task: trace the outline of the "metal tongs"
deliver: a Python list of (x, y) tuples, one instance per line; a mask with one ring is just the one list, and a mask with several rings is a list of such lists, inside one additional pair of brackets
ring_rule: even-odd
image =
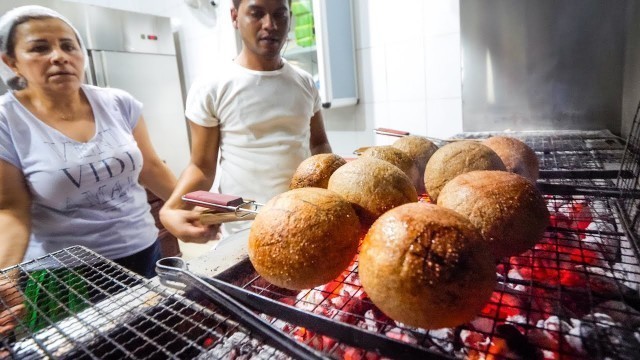
[(212, 302), (235, 317), (241, 324), (261, 337), (268, 343), (278, 349), (297, 359), (324, 359), (305, 344), (298, 342), (272, 326), (266, 321), (258, 316), (248, 308), (221, 290), (206, 282), (195, 274), (188, 270), (187, 264), (183, 259), (176, 257), (167, 257), (157, 261), (156, 266), (156, 271), (162, 284), (173, 288), (184, 289), (185, 285), (190, 286), (206, 295)]
[[(333, 338), (351, 346), (370, 349), (373, 345), (381, 355), (397, 359), (447, 359), (451, 357), (445, 356), (430, 349), (423, 348), (388, 337), (378, 333), (364, 332), (354, 325), (339, 322), (311, 312), (304, 311), (264, 296), (236, 286), (215, 278), (201, 278), (187, 270), (184, 261), (179, 258), (167, 258), (157, 261), (156, 270), (163, 284), (175, 288), (178, 283), (196, 285), (194, 287), (207, 295), (211, 292), (222, 293), (224, 298), (232, 297), (231, 301), (235, 303), (237, 301), (264, 314), (275, 317), (281, 320)], [(289, 353), (296, 358), (319, 358), (316, 353), (294, 354)], [(275, 332), (281, 337), (285, 335), (267, 324), (271, 332)], [(293, 339), (286, 337), (281, 341), (288, 346)], [(306, 346), (296, 343), (297, 347), (302, 346), (301, 352), (310, 351)], [(251, 311), (245, 308), (252, 316), (256, 317)], [(256, 321), (265, 322), (260, 317)], [(174, 283), (169, 285), (166, 280)]]
[(213, 193), (206, 191), (195, 191), (181, 196), (184, 202), (210, 209), (201, 213), (200, 219), (201, 223), (208, 225), (219, 224), (227, 222), (253, 220), (258, 213), (258, 209), (264, 205), (252, 200), (244, 200), (242, 197), (224, 194)]

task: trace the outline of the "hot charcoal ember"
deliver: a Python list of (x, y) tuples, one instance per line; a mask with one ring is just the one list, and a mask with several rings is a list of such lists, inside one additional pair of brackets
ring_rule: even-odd
[[(410, 328), (387, 317), (374, 306), (363, 291), (357, 275), (357, 259), (341, 276), (331, 283), (298, 293), (296, 297), (286, 296), (279, 300), (309, 311), (408, 343), (428, 348), (461, 358), (480, 359), (512, 358), (517, 359), (540, 359), (611, 358), (628, 359), (637, 358), (640, 353), (640, 268), (632, 249), (617, 226), (607, 202), (586, 199), (565, 199), (550, 197), (546, 200), (551, 214), (551, 226), (537, 245), (523, 254), (502, 260), (497, 267), (500, 284), (485, 307), (475, 320), (458, 328), (429, 330)], [(302, 328), (275, 322), (283, 329), (316, 349), (330, 353), (334, 357), (349, 359), (379, 359), (379, 355), (348, 346)]]
[(214, 359), (235, 360), (253, 359), (254, 360), (266, 359), (277, 360), (284, 360), (289, 358), (273, 348), (263, 344), (241, 332), (236, 332), (223, 342), (212, 344), (212, 348), (198, 356), (196, 360)]

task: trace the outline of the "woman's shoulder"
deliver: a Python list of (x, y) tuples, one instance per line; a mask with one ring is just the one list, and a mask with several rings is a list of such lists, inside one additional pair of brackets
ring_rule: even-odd
[(9, 92), (3, 93), (5, 94), (0, 95), (0, 106), (6, 106), (15, 102), (16, 100), (14, 96)]
[(12, 110), (17, 103), (17, 99), (9, 92), (7, 92), (1, 95), (0, 96), (0, 118), (4, 119), (5, 118), (6, 118), (9, 112), (12, 112)]
[(82, 86), (86, 94), (97, 97), (102, 98), (111, 98), (115, 99), (130, 98), (134, 98), (131, 94), (124, 90), (116, 88), (105, 87), (101, 87), (92, 85), (84, 84)]

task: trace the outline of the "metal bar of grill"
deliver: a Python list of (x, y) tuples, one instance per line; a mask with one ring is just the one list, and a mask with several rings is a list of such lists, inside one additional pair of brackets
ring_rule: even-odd
[[(622, 157), (621, 171), (629, 171), (635, 175), (629, 178), (618, 177), (617, 182), (617, 186), (621, 189), (628, 191), (640, 188), (640, 103), (639, 101), (634, 117), (627, 141), (623, 159)], [(640, 200), (630, 199), (625, 199), (621, 201), (621, 209), (626, 215), (629, 228), (636, 238), (636, 243), (640, 247), (638, 236), (640, 232)]]
[[(282, 354), (267, 346), (221, 311), (208, 309), (153, 281), (146, 280), (85, 248), (76, 246), (3, 270), (0, 274), (0, 283), (13, 284), (12, 295), (27, 306), (27, 315), (10, 314), (18, 324), (12, 331), (0, 334), (0, 353), (5, 357), (20, 359), (39, 359), (45, 357), (57, 359), (96, 359), (113, 358), (152, 359), (156, 358), (193, 359), (199, 356), (218, 358), (241, 356), (258, 356), (277, 359), (284, 358)], [(3, 307), (10, 305), (3, 301)]]
[(539, 173), (540, 178), (545, 179), (616, 179), (619, 177), (630, 179), (635, 175), (632, 172), (615, 170), (540, 170)]
[(162, 259), (157, 262), (156, 268), (160, 278), (166, 282), (179, 282), (180, 284), (189, 285), (206, 296), (217, 305), (230, 312), (241, 322), (246, 326), (262, 336), (270, 343), (279, 349), (296, 358), (313, 359), (323, 359), (319, 355), (309, 348), (293, 340), (269, 325), (266, 321), (253, 313), (247, 308), (232, 297), (218, 288), (206, 282), (193, 273), (188, 270), (186, 263), (180, 258), (170, 257)]
[(416, 347), (378, 334), (363, 332), (351, 325), (332, 321), (319, 315), (307, 312), (244, 289), (216, 279), (203, 279), (218, 288), (224, 289), (228, 293), (245, 304), (280, 320), (288, 322), (322, 334), (331, 336), (349, 345), (368, 349), (374, 349), (382, 355), (400, 359), (444, 359), (449, 357), (430, 350)]

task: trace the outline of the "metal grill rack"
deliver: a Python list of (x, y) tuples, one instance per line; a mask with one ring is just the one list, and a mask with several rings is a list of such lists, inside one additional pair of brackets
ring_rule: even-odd
[[(346, 322), (356, 326), (363, 333), (373, 333), (401, 340), (407, 347), (423, 349), (425, 357), (474, 358), (506, 355), (515, 358), (539, 358), (545, 356), (560, 358), (600, 358), (623, 359), (635, 358), (640, 351), (640, 258), (634, 237), (639, 231), (629, 226), (637, 216), (637, 198), (624, 198), (625, 188), (632, 192), (638, 189), (638, 157), (633, 144), (638, 144), (637, 135), (631, 135), (628, 146), (619, 138), (608, 133), (592, 132), (578, 132), (566, 135), (532, 134), (517, 135), (538, 153), (544, 177), (542, 183), (588, 189), (588, 195), (577, 192), (546, 193), (545, 197), (551, 214), (551, 224), (541, 242), (532, 249), (518, 256), (502, 259), (497, 268), (499, 283), (490, 301), (476, 319), (458, 328), (429, 331), (407, 327), (383, 316), (363, 294), (357, 275), (357, 262), (333, 284), (295, 294), (271, 285), (259, 276), (248, 261), (241, 263), (220, 278), (248, 292), (262, 295), (275, 301), (291, 304), (303, 311), (323, 314), (336, 323)], [(353, 356), (394, 356), (380, 351), (375, 343), (361, 344), (360, 349), (345, 347), (344, 342), (325, 347), (324, 335), (274, 319), (276, 323), (295, 337), (335, 357)], [(631, 182), (616, 186), (618, 176)], [(636, 119), (632, 133), (638, 132)], [(343, 341), (339, 333), (336, 338)]]
[[(608, 131), (540, 131), (516, 132), (505, 134), (520, 139), (535, 151), (540, 163), (540, 178), (538, 182), (542, 190), (552, 194), (562, 194), (566, 195), (585, 194), (606, 197), (613, 197), (618, 199), (617, 211), (622, 213), (626, 232), (640, 251), (640, 156), (640, 103), (639, 103), (626, 141)], [(493, 135), (506, 135), (503, 133), (483, 132), (485, 133), (467, 133), (456, 136), (461, 138), (480, 139)], [(559, 185), (564, 187), (552, 187)]]
[[(518, 138), (527, 144), (531, 149), (535, 151), (540, 163), (541, 181), (556, 180), (561, 179), (565, 181), (576, 179), (584, 180), (593, 179), (616, 179), (620, 168), (621, 160), (625, 152), (625, 141), (607, 131), (528, 131), (524, 132), (496, 133), (491, 132), (459, 134), (455, 137), (474, 139), (482, 139), (494, 135), (500, 135)], [(606, 186), (614, 186), (616, 182), (607, 182)]]
[[(640, 341), (636, 336), (640, 322), (640, 263), (615, 211), (615, 201), (608, 198), (547, 195), (548, 206), (552, 216), (552, 225), (537, 246), (521, 255), (503, 259), (498, 266), (499, 285), (483, 311), (475, 320), (458, 328), (429, 331), (407, 327), (383, 316), (364, 295), (357, 276), (357, 262), (335, 282), (328, 286), (296, 293), (271, 285), (259, 276), (247, 260), (219, 277), (246, 290), (280, 302), (291, 304), (303, 311), (322, 314), (338, 322), (348, 322), (364, 331), (399, 338), (409, 346), (422, 348), (429, 357), (465, 357), (503, 355), (504, 347), (508, 347), (515, 358), (528, 358), (550, 352), (561, 358), (603, 358), (622, 359), (633, 358), (640, 350)], [(279, 325), (292, 336), (320, 348), (331, 356), (341, 358), (350, 351), (364, 357), (365, 350), (353, 349), (333, 342), (329, 348), (322, 348), (326, 342), (322, 335), (291, 325)], [(567, 205), (574, 207), (581, 205), (589, 206), (589, 211), (564, 212)], [(380, 356), (375, 350), (378, 344), (364, 344), (371, 357)], [(463, 340), (474, 337), (482, 340), (475, 342)], [(598, 226), (585, 227), (587, 222)], [(575, 226), (584, 222), (585, 226)]]
[(618, 165), (624, 151), (624, 141), (607, 132), (595, 132), (590, 135), (585, 135), (577, 134), (564, 136), (562, 135), (546, 135), (536, 136), (532, 134), (527, 135), (523, 139), (537, 154), (540, 161), (540, 168), (546, 170), (569, 170), (582, 169), (603, 170), (608, 169), (619, 170), (616, 166)]
[[(623, 195), (631, 191), (640, 189), (640, 103), (639, 103), (633, 120), (621, 165), (621, 174), (626, 171), (632, 175), (629, 177), (619, 176), (617, 180), (617, 186), (622, 190)], [(627, 225), (635, 239), (635, 243), (640, 247), (640, 199), (623, 196), (621, 200), (621, 209), (625, 214), (628, 221)]]
[[(303, 327), (285, 321), (285, 314), (261, 315), (287, 334), (332, 358), (448, 358), (504, 356), (527, 358), (551, 355), (561, 358), (635, 358), (640, 351), (640, 254), (637, 247), (639, 199), (632, 196), (638, 189), (640, 127), (636, 116), (627, 145), (614, 135), (586, 132), (558, 135), (516, 134), (536, 151), (541, 160), (545, 184), (591, 188), (590, 194), (546, 192), (552, 223), (541, 242), (532, 249), (518, 256), (502, 259), (497, 268), (499, 284), (489, 302), (475, 320), (458, 328), (430, 330), (411, 328), (387, 318), (368, 300), (359, 283), (356, 261), (339, 279), (325, 286), (301, 292), (293, 292), (275, 287), (260, 277), (248, 261), (241, 262), (220, 276), (235, 291), (263, 295), (273, 303), (293, 305), (289, 318), (308, 313), (322, 314), (335, 328), (328, 333), (315, 330), (312, 323)], [(84, 248), (74, 247), (0, 271), (1, 310), (20, 303), (26, 306), (26, 317), (0, 312), (0, 356), (17, 358), (114, 359), (174, 358), (178, 359), (247, 357), (277, 360), (286, 356), (261, 342), (224, 312), (200, 297), (174, 292), (154, 281), (145, 280)], [(18, 323), (10, 333), (2, 326), (10, 317)], [(339, 324), (350, 324), (349, 331), (343, 331)]]
[(0, 324), (11, 318), (18, 324), (12, 331), (3, 331), (0, 335), (0, 356), (19, 359), (57, 358), (62, 359), (146, 359), (167, 358), (178, 359), (211, 358), (231, 358), (239, 356), (259, 356), (263, 358), (283, 358), (281, 354), (257, 340), (224, 313), (204, 307), (153, 281), (146, 280), (85, 248), (76, 246), (3, 270), (0, 276), (0, 286), (5, 295), (2, 307), (22, 303), (26, 306), (22, 317), (0, 312)]

